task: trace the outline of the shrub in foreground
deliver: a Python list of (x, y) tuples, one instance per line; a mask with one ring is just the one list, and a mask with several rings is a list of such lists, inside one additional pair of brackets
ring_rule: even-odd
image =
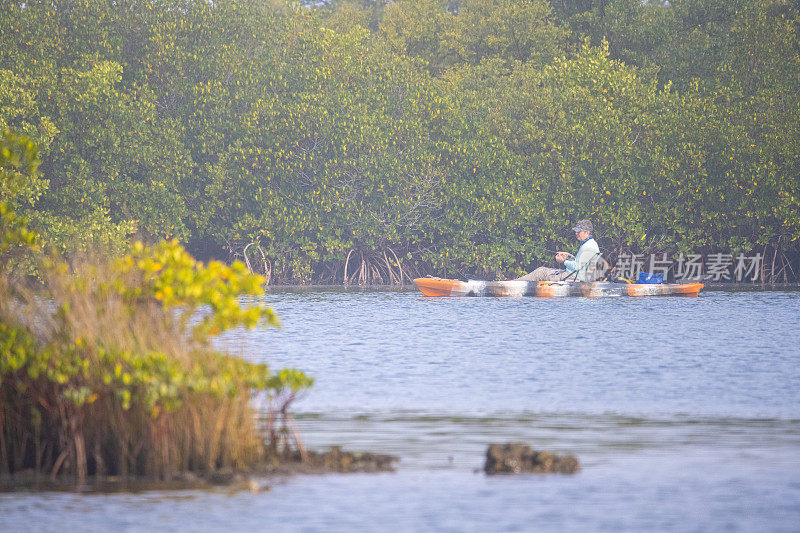
[[(44, 291), (21, 288), (6, 277), (0, 278), (0, 472), (13, 473), (23, 469), (75, 475), (81, 481), (91, 474), (144, 475), (166, 478), (177, 471), (208, 471), (224, 467), (243, 467), (263, 459), (269, 448), (288, 441), (286, 405), (313, 381), (299, 371), (286, 369), (274, 374), (263, 364), (253, 364), (213, 349), (211, 338), (230, 328), (279, 324), (272, 310), (262, 305), (241, 306), (239, 298), (262, 294), (263, 277), (250, 274), (240, 262), (229, 267), (216, 261), (205, 265), (194, 260), (176, 241), (167, 241), (151, 248), (137, 242), (123, 258), (103, 263), (43, 261)], [(254, 397), (273, 402), (277, 411), (265, 428), (258, 428), (252, 405)]]

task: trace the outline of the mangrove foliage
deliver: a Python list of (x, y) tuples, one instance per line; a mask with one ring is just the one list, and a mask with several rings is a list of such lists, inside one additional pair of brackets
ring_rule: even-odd
[[(244, 305), (243, 299), (263, 295), (264, 277), (250, 273), (243, 263), (197, 262), (174, 240), (163, 240), (149, 247), (137, 242), (121, 255), (111, 259), (73, 255), (69, 264), (59, 255), (43, 253), (39, 238), (14, 211), (7, 198), (0, 199), (0, 474), (14, 474), (25, 470), (52, 476), (67, 475), (83, 482), (92, 475), (145, 476), (167, 479), (179, 472), (212, 472), (221, 468), (246, 468), (290, 447), (303, 452), (285, 408), (313, 382), (301, 372), (289, 369), (272, 372), (265, 364), (253, 364), (214, 349), (212, 338), (231, 328), (279, 324), (273, 310), (261, 304)], [(37, 155), (34, 143), (25, 137), (7, 134), (0, 147), (0, 166), (3, 188), (11, 189), (36, 179)], [(18, 275), (21, 260), (35, 266), (41, 281), (34, 284)], [(259, 407), (267, 419), (255, 415)]]
[(42, 245), (69, 255), (99, 247), (119, 257), (132, 235), (148, 244), (175, 238), (202, 255), (241, 260), (272, 282), (400, 283), (417, 274), (470, 276), (528, 271), (551, 255), (546, 250), (572, 243), (571, 227), (577, 219), (592, 218), (607, 259), (619, 253), (760, 253), (796, 278), (800, 221), (800, 6), (796, 0), (589, 0), (577, 2), (557, 0), (341, 0), (300, 5), (273, 0), (7, 0), (0, 6), (0, 127), (30, 136), (41, 148), (40, 177), (27, 182), (10, 201), (42, 237)]

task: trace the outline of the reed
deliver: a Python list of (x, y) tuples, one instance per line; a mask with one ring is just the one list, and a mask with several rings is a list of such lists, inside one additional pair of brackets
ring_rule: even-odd
[[(253, 364), (213, 349), (212, 337), (229, 328), (278, 325), (277, 316), (264, 305), (240, 306), (240, 297), (261, 295), (264, 278), (249, 273), (243, 264), (198, 263), (174, 240), (151, 247), (136, 243), (124, 257), (113, 260), (73, 261), (71, 265), (54, 259), (40, 261), (45, 289), (26, 289), (6, 275), (0, 276), (0, 472), (13, 473), (27, 468), (52, 475), (74, 475), (80, 483), (92, 475), (136, 475), (167, 479), (179, 471), (207, 472), (224, 467), (242, 468), (263, 460), (268, 452), (293, 444), (286, 406), (313, 382), (301, 372), (289, 369), (274, 373), (264, 364)], [(265, 400), (276, 411), (267, 417), (275, 423), (261, 428), (253, 411), (253, 399)]]

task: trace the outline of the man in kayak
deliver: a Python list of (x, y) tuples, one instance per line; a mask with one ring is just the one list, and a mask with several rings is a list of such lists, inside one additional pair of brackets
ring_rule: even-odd
[(566, 252), (557, 252), (555, 257), (556, 261), (564, 265), (564, 269), (558, 269), (542, 266), (530, 273), (516, 279), (524, 281), (559, 281), (563, 280), (592, 281), (588, 278), (591, 264), (600, 256), (599, 246), (592, 237), (593, 226), (590, 220), (580, 220), (573, 230), (581, 244), (575, 256)]

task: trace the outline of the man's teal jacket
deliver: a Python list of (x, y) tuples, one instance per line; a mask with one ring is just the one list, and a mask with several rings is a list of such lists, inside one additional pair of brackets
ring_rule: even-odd
[(590, 236), (586, 241), (583, 242), (579, 248), (577, 253), (574, 258), (564, 261), (564, 266), (568, 272), (573, 274), (577, 272), (577, 281), (595, 281), (588, 279), (587, 275), (589, 270), (594, 270), (589, 268), (592, 260), (598, 258), (600, 253), (599, 247), (595, 240)]

